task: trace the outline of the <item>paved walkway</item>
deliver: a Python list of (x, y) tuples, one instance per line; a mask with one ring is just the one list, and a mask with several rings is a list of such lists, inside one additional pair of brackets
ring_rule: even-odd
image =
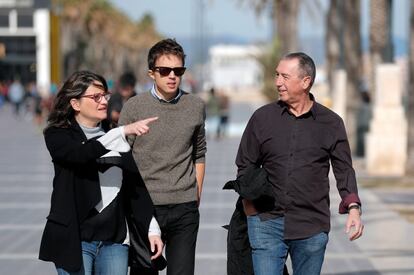
[[(32, 125), (30, 121), (13, 117), (9, 109), (0, 109), (0, 265), (0, 274), (9, 275), (38, 274), (44, 275), (55, 274), (53, 265), (37, 260), (37, 255), (41, 234), (49, 208), (50, 195), (53, 172), (49, 156), (45, 148), (41, 131)], [(366, 227), (364, 236), (355, 242), (349, 242), (343, 230), (346, 217), (337, 215), (337, 207), (339, 200), (334, 184), (332, 184), (332, 231), (322, 275), (340, 275), (357, 274), (361, 275), (394, 274), (414, 274), (414, 227), (386, 206), (375, 194), (368, 190), (359, 190), (364, 204), (363, 219)], [(231, 129), (232, 137), (218, 141), (212, 138), (208, 139), (207, 172), (201, 207), (201, 220), (196, 259), (196, 275), (226, 275), (226, 231), (220, 227), (228, 222), (237, 196), (231, 191), (224, 191), (220, 189), (226, 181), (234, 178), (236, 170), (234, 160), (240, 137), (240, 131), (253, 110), (250, 105), (238, 103), (232, 106)]]

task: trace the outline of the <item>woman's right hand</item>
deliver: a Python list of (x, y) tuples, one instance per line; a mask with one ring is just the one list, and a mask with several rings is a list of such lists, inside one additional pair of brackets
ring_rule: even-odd
[(151, 235), (147, 237), (149, 237), (150, 247), (152, 253), (151, 260), (158, 258), (162, 253), (164, 244), (163, 243), (160, 236), (158, 235)]
[(148, 125), (152, 122), (157, 120), (159, 118), (157, 117), (151, 117), (146, 119), (140, 120), (135, 122), (124, 126), (124, 131), (125, 135), (135, 135), (140, 136), (148, 133), (149, 131), (149, 127)]

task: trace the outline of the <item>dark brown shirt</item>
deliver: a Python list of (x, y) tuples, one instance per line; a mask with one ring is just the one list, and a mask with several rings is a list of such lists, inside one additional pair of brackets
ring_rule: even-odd
[(329, 232), (330, 228), (329, 171), (331, 162), (336, 180), (337, 188), (342, 199), (339, 208), (339, 213), (347, 213), (347, 208), (350, 203), (356, 202), (360, 204), (356, 180), (351, 158), (349, 145), (343, 121), (337, 114), (314, 101), (310, 111), (298, 117), (290, 113), (286, 105), (282, 101), (277, 101), (259, 108), (251, 117), (241, 140), (236, 160), (238, 168), (238, 176), (242, 175), (248, 166), (253, 164), (263, 166), (267, 172), (274, 191), (275, 202), (274, 209), (266, 213), (259, 214), (262, 219), (285, 216), (285, 239), (295, 239), (306, 238), (321, 232)]

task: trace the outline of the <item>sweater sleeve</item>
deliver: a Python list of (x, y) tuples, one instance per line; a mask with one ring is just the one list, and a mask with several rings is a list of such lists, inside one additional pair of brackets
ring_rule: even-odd
[(206, 144), (205, 123), (205, 107), (203, 104), (203, 117), (201, 125), (198, 127), (195, 133), (194, 144), (194, 153), (195, 163), (205, 163), (205, 156), (207, 149)]

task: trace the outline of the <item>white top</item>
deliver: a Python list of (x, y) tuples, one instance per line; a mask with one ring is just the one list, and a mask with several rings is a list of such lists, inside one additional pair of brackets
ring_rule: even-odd
[[(91, 128), (80, 125), (88, 139), (96, 136), (103, 135), (97, 139), (105, 148), (111, 151), (101, 157), (107, 157), (120, 156), (120, 153), (127, 152), (131, 149), (126, 139), (123, 126), (112, 129), (105, 134), (101, 127), (97, 127)], [(120, 191), (122, 184), (122, 169), (114, 165), (103, 173), (99, 172), (99, 179), (102, 199), (95, 207), (98, 212), (100, 212), (112, 202)], [(149, 228), (148, 235), (151, 236), (156, 235), (160, 236), (162, 234), (158, 223), (154, 217), (152, 217)], [(127, 236), (124, 243), (129, 243), (129, 236), (127, 231)]]

